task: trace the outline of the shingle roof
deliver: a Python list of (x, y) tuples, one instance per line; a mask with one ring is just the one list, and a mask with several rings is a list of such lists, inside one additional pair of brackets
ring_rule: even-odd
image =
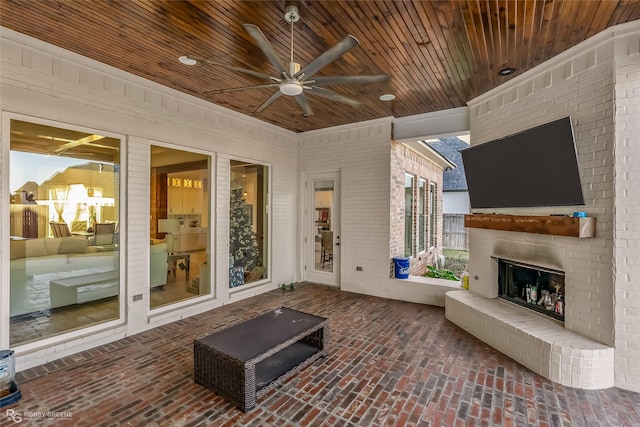
[(449, 137), (427, 142), (429, 146), (458, 166), (454, 169), (444, 171), (443, 176), (443, 191), (467, 191), (467, 184), (460, 150), (468, 148), (469, 144), (456, 137)]

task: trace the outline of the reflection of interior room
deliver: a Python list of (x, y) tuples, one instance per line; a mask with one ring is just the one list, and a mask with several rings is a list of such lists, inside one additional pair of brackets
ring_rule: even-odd
[(230, 287), (235, 287), (261, 280), (268, 277), (266, 261), (268, 260), (267, 243), (268, 232), (265, 212), (266, 206), (268, 182), (267, 166), (231, 160), (231, 168), (230, 231)]
[(15, 120), (11, 120), (10, 154), (12, 165), (10, 180), (10, 312), (11, 316), (10, 345), (22, 344), (119, 317), (119, 283), (118, 218), (120, 140), (96, 134)]
[(314, 182), (315, 229), (316, 227), (315, 250), (315, 270), (333, 272), (333, 243), (332, 218), (333, 188), (333, 181), (328, 181)]
[[(151, 226), (151, 261), (157, 260), (165, 266), (151, 275), (152, 285), (158, 274), (157, 280), (165, 280), (164, 286), (153, 287), (150, 297), (150, 306), (153, 308), (210, 293), (208, 266), (207, 260), (209, 211), (209, 156), (162, 147), (151, 146), (151, 196), (150, 200)], [(163, 278), (158, 276), (164, 271)]]

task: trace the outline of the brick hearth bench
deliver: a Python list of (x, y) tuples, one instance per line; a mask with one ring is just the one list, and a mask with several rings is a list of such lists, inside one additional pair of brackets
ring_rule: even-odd
[(468, 332), (540, 375), (563, 385), (586, 389), (598, 389), (612, 387), (614, 383), (614, 349), (568, 330), (561, 325), (540, 315), (496, 299), (485, 298), (468, 291), (451, 291), (446, 294), (445, 305), (445, 314), (446, 318)]

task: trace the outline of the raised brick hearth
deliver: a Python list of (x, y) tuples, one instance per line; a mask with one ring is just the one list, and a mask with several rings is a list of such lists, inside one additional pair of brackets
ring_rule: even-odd
[(467, 291), (451, 291), (446, 294), (445, 313), (446, 318), (480, 339), (542, 376), (560, 384), (577, 388), (592, 389), (608, 388), (614, 386), (614, 349), (570, 331), (554, 321), (511, 303), (495, 299), (484, 298)]

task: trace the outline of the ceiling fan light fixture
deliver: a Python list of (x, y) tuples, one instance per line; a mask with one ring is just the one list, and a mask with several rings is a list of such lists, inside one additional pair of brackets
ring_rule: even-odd
[(184, 55), (178, 58), (181, 63), (185, 65), (196, 65), (197, 63), (197, 61), (196, 60)]
[(279, 86), (280, 92), (285, 95), (291, 96), (295, 96), (299, 95), (303, 92), (303, 88), (301, 84), (297, 81), (286, 81)]

